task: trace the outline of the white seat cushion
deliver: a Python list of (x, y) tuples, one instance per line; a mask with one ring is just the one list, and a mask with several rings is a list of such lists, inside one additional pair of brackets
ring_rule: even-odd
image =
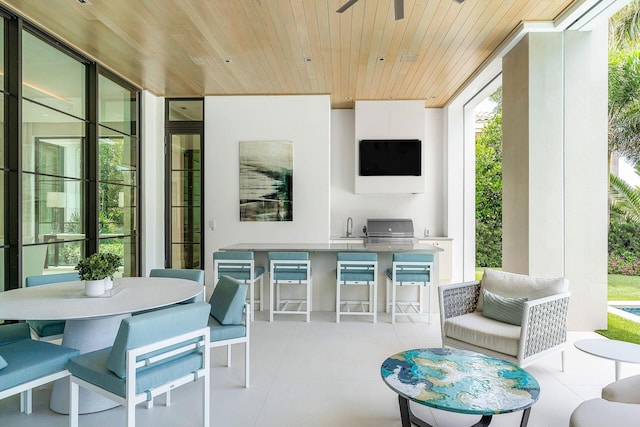
[(640, 404), (640, 375), (637, 375), (629, 377), (611, 383), (602, 389), (602, 398), (614, 402), (636, 404)]
[(475, 312), (447, 319), (444, 324), (444, 333), (448, 337), (480, 347), (517, 357), (521, 330), (520, 326), (508, 324), (484, 317), (481, 312)]
[[(568, 291), (568, 281), (563, 278), (539, 278), (518, 274), (488, 269), (485, 269), (481, 284), (481, 288), (503, 297), (512, 298), (525, 298), (532, 300), (559, 294)], [(482, 291), (478, 303), (477, 310), (482, 311)]]
[(622, 427), (638, 425), (640, 417), (640, 405), (612, 402), (602, 399), (591, 399), (582, 403), (575, 409), (570, 418), (570, 427), (592, 427), (613, 426)]

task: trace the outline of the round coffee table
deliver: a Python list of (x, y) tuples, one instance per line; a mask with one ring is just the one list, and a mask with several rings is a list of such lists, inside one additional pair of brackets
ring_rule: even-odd
[(615, 361), (615, 381), (620, 379), (620, 362), (633, 363), (640, 363), (640, 345), (628, 342), (602, 338), (604, 339), (587, 339), (579, 340), (574, 343), (575, 347), (582, 351), (590, 354), (599, 357)]
[(391, 356), (382, 363), (381, 370), (382, 379), (398, 396), (403, 427), (410, 427), (412, 423), (421, 427), (432, 427), (427, 423), (416, 417), (410, 409), (409, 400), (419, 404), (442, 410), (466, 414), (481, 415), (481, 420), (473, 426), (488, 426), (495, 414), (523, 411), (521, 426), (527, 426), (531, 406), (538, 400), (540, 388), (536, 379), (523, 369), (509, 362), (470, 351), (451, 349), (432, 348), (407, 350)]

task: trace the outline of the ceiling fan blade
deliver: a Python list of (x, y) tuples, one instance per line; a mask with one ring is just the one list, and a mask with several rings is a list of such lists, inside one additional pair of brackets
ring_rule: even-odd
[(336, 12), (341, 13), (342, 13), (348, 9), (359, 0), (349, 0), (339, 8)]
[(404, 0), (394, 0), (395, 20), (400, 20), (404, 18)]

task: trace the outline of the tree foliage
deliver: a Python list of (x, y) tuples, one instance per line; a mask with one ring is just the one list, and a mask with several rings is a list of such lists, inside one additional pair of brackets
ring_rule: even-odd
[(502, 261), (502, 128), (501, 89), (491, 96), (493, 100), (498, 102), (497, 110), (476, 139), (476, 267), (502, 267)]

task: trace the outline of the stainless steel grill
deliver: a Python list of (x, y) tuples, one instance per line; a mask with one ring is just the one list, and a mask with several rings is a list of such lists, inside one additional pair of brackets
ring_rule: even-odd
[(403, 245), (414, 244), (415, 242), (413, 223), (411, 219), (367, 219), (365, 244)]

